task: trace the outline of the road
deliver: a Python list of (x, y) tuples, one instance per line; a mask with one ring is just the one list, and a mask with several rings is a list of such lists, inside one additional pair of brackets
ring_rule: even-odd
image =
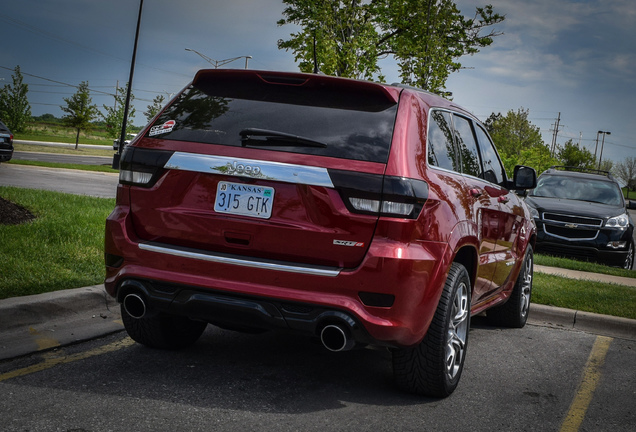
[(78, 155), (60, 154), (56, 153), (34, 152), (14, 151), (12, 158), (16, 160), (25, 160), (47, 162), (72, 164), (95, 165), (100, 165), (111, 166), (113, 157), (99, 156)]
[(39, 189), (86, 195), (114, 199), (118, 182), (118, 175), (114, 173), (103, 173), (86, 171), (25, 166), (2, 163), (0, 167), (0, 185)]
[[(246, 335), (210, 327), (193, 347), (183, 351), (160, 351), (133, 344), (123, 332), (98, 340), (0, 363), (0, 429), (7, 431), (107, 431), (409, 431), (632, 431), (636, 420), (636, 345), (632, 342), (559, 329), (529, 325), (519, 331), (488, 327), (480, 316), (473, 319), (465, 370), (456, 393), (443, 401), (400, 393), (392, 383), (390, 352), (385, 350), (363, 349), (339, 353), (327, 352), (320, 344), (298, 336), (271, 332), (261, 335)], [(591, 367), (591, 354), (602, 357)], [(585, 375), (589, 387), (578, 387)], [(597, 349), (609, 341), (609, 350)]]

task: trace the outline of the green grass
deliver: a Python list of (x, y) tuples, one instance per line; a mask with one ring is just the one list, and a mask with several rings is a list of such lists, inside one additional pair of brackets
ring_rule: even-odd
[(21, 225), (0, 225), (0, 299), (92, 285), (103, 282), (104, 275), (103, 250), (105, 219), (114, 207), (114, 199), (97, 198), (45, 191), (0, 186), (0, 196), (8, 200), (27, 208), (38, 217), (35, 220)]
[(538, 254), (535, 254), (535, 264), (572, 270), (583, 271), (623, 277), (636, 278), (636, 271), (632, 270), (627, 270), (619, 268), (611, 267), (591, 262), (580, 261), (564, 258)]
[(596, 282), (575, 280), (535, 272), (534, 276), (532, 296), (532, 302), (547, 305), (607, 315), (636, 319), (636, 288)]
[(628, 192), (626, 188), (623, 188), (623, 193), (625, 198), (628, 199), (632, 200), (636, 200), (636, 191), (630, 191)]
[[(27, 140), (57, 142), (70, 143), (75, 143), (76, 139), (76, 130), (58, 123), (51, 123), (34, 121), (27, 124), (25, 132), (14, 134), (14, 140)], [(92, 129), (80, 131), (79, 144), (100, 144), (112, 146), (113, 142), (113, 138), (109, 137), (107, 131), (104, 126), (93, 125)], [(133, 133), (139, 131), (142, 127), (130, 127)]]
[[(59, 125), (32, 123), (27, 126), (25, 133), (14, 133), (14, 140), (21, 140), (48, 141), (53, 142), (75, 143), (76, 137), (76, 130)], [(112, 145), (112, 139), (108, 137), (104, 130), (92, 130), (80, 132), (79, 144), (97, 144)]]

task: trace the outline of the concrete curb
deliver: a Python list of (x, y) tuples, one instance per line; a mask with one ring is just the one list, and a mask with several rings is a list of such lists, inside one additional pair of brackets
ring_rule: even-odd
[(105, 292), (103, 285), (96, 285), (87, 287), (57, 291), (35, 295), (11, 298), (0, 300), (0, 329), (7, 330), (24, 326), (36, 325), (46, 321), (79, 315), (83, 311), (103, 308), (105, 310), (117, 307), (117, 302)]
[(636, 341), (636, 320), (593, 313), (537, 304), (531, 303), (530, 312), (528, 323), (536, 325), (545, 325), (581, 331), (594, 334)]
[(0, 300), (0, 360), (13, 358), (101, 337), (124, 329), (118, 304), (105, 291), (102, 284), (88, 287), (58, 291), (49, 293)]

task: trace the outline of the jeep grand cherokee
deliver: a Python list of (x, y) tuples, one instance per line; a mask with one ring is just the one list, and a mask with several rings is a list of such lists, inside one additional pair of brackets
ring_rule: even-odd
[(121, 302), (124, 325), (133, 340), (150, 347), (181, 348), (196, 342), (208, 323), (233, 330), (287, 329), (320, 339), (328, 350), (341, 351), (364, 345), (386, 347), (392, 351), (396, 384), (407, 391), (441, 397), (451, 394), (459, 382), (466, 353), (471, 314), (488, 310), (488, 318), (503, 325), (522, 328), (528, 316), (532, 283), (535, 226), (525, 205), (512, 190), (535, 187), (537, 174), (530, 168), (517, 166), (513, 180), (509, 181), (496, 151), (482, 124), (467, 111), (440, 97), (416, 89), (310, 74), (236, 70), (203, 70), (123, 152), (116, 206), (105, 225), (106, 290)]

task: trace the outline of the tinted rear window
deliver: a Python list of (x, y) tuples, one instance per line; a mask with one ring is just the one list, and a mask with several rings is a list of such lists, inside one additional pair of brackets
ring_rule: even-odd
[[(248, 146), (273, 150), (385, 163), (388, 159), (397, 108), (397, 103), (375, 95), (344, 87), (326, 88), (249, 83), (223, 82), (206, 82), (188, 88), (156, 121), (154, 131), (150, 130), (146, 137), (233, 146)], [(319, 147), (272, 140), (263, 145), (265, 139), (260, 137), (252, 142), (241, 140), (241, 131), (261, 129), (299, 136), (325, 145)]]

